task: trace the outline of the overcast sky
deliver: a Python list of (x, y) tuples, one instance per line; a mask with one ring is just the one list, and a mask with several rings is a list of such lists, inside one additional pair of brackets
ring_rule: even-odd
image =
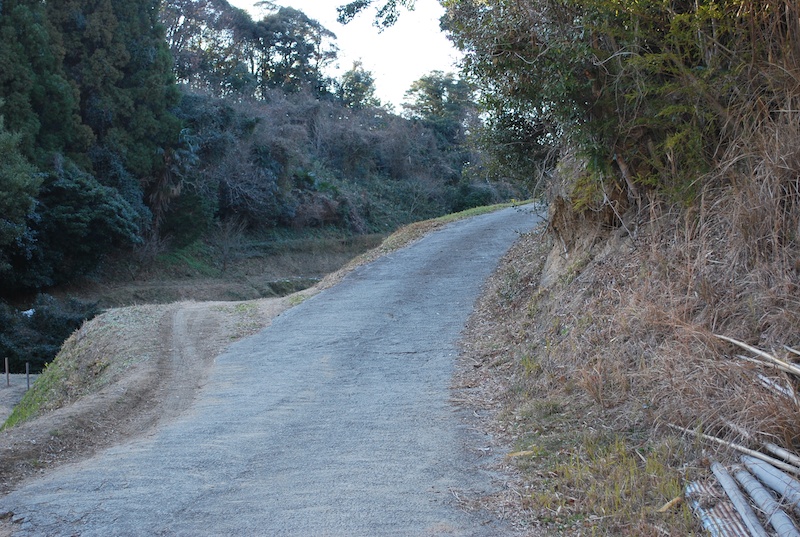
[[(439, 29), (439, 20), (445, 9), (435, 0), (417, 0), (414, 12), (403, 12), (395, 26), (381, 32), (373, 26), (374, 7), (370, 9), (345, 26), (336, 22), (336, 8), (347, 0), (276, 0), (276, 4), (299, 9), (337, 35), (339, 51), (338, 70), (331, 75), (336, 76), (351, 68), (354, 60), (360, 60), (376, 79), (377, 94), (381, 101), (394, 103), (399, 112), (404, 94), (415, 80), (432, 71), (456, 72), (458, 53)], [(230, 4), (248, 10), (256, 20), (264, 15), (258, 8), (252, 7), (258, 0), (229, 0)]]

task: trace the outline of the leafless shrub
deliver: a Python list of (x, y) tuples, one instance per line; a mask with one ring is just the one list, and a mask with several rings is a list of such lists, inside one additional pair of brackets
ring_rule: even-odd
[(158, 256), (168, 251), (170, 244), (170, 237), (162, 237), (155, 233), (146, 236), (142, 242), (134, 247), (129, 258), (130, 262), (127, 265), (131, 279), (135, 280), (141, 271), (153, 265)]
[(292, 220), (292, 225), (297, 228), (316, 227), (328, 225), (341, 224), (342, 216), (339, 212), (341, 204), (337, 201), (326, 195), (319, 193), (307, 193), (301, 200), (301, 202)]
[(221, 264), (223, 272), (227, 271), (228, 266), (244, 254), (247, 248), (247, 242), (245, 233), (247, 226), (246, 221), (235, 218), (230, 218), (230, 219), (218, 222), (215, 229), (210, 235), (208, 239), (209, 244), (213, 247), (217, 258)]

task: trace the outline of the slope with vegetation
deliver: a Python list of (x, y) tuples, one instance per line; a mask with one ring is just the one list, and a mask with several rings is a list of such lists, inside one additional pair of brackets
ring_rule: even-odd
[(668, 424), (701, 431), (755, 448), (766, 438), (795, 453), (800, 447), (797, 401), (759, 381), (759, 374), (793, 391), (797, 381), (780, 372), (734, 358), (742, 352), (714, 334), (729, 336), (795, 361), (783, 345), (796, 346), (800, 324), (800, 205), (800, 9), (796, 2), (494, 2), (448, 1), (448, 27), (468, 54), (467, 70), (480, 82), (496, 140), (516, 139), (525, 152), (499, 155), (510, 162), (529, 157), (528, 174), (544, 168), (550, 197), (549, 252), (531, 242), (519, 246), (494, 293), (502, 324), (494, 324), (479, 355), (481, 367), (502, 369), (508, 395), (506, 414), (524, 453), (518, 465), (529, 473), (529, 491), (524, 500), (537, 517), (564, 531), (590, 525), (598, 535), (684, 535), (696, 529), (685, 515), (656, 513), (657, 508), (680, 495), (687, 481), (704, 474), (705, 456), (728, 458), (712, 446), (680, 441)]

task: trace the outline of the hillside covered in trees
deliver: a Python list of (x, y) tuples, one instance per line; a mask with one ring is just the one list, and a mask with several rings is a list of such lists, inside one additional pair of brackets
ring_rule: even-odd
[[(264, 3), (265, 15), (260, 21), (223, 0), (48, 1), (8, 0), (0, 4), (0, 224), (0, 298), (35, 312), (26, 318), (0, 301), (0, 355), (41, 365), (92, 308), (74, 301), (63, 305), (39, 293), (89, 276), (100, 278), (109, 259), (141, 270), (163, 252), (188, 247), (220, 229), (257, 236), (270, 230), (337, 229), (339, 234), (387, 233), (402, 224), (485, 203), (516, 192), (487, 182), (480, 175), (481, 155), (466, 135), (479, 121), (471, 87), (453, 74), (434, 72), (409, 87), (407, 107), (399, 114), (376, 98), (373, 76), (357, 63), (338, 80), (325, 74), (337, 57), (336, 36), (298, 10)], [(36, 333), (56, 332), (45, 344)]]

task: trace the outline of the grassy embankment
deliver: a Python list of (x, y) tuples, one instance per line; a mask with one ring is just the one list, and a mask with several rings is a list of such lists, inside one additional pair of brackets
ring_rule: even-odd
[[(708, 462), (737, 463), (739, 453), (720, 444), (723, 440), (764, 452), (766, 441), (796, 454), (800, 441), (800, 407), (797, 403), (798, 378), (752, 359), (760, 357), (719, 337), (734, 338), (791, 363), (797, 363), (800, 303), (797, 299), (800, 253), (797, 244), (800, 216), (796, 203), (796, 174), (787, 172), (789, 162), (797, 170), (797, 146), (779, 148), (784, 157), (774, 157), (776, 137), (762, 140), (763, 154), (770, 156), (748, 175), (710, 186), (688, 208), (655, 201), (615, 228), (597, 224), (592, 214), (559, 214), (557, 204), (551, 204), (550, 233), (524, 238), (511, 250), (482, 305), (471, 350), (475, 367), (494, 382), (483, 398), (497, 405), (504, 429), (516, 442), (517, 454), (509, 459), (522, 471), (526, 488), (521, 501), (535, 523), (543, 523), (560, 534), (624, 536), (703, 534), (683, 500), (685, 486), (692, 480), (709, 478)], [(678, 432), (673, 426), (715, 437), (721, 442), (706, 442)]]

